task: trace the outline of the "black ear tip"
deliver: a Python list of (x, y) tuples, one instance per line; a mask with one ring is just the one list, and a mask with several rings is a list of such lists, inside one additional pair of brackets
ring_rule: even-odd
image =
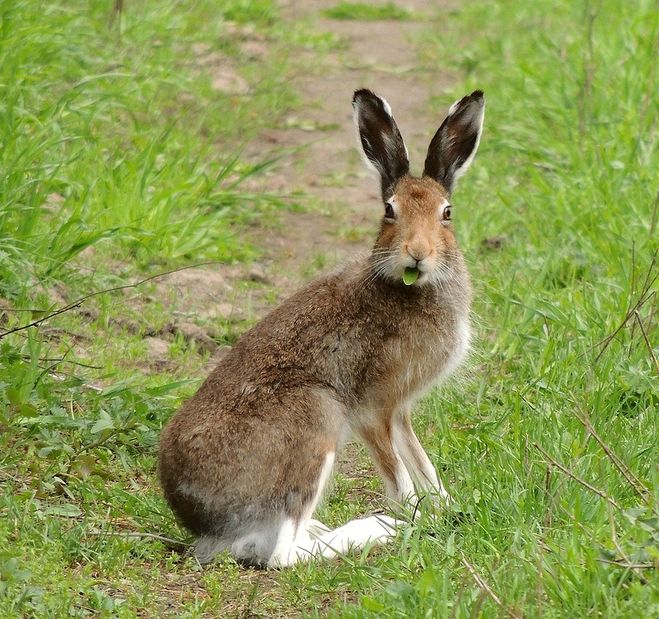
[(452, 106), (448, 116), (450, 116), (461, 113), (465, 109), (471, 106), (475, 106), (479, 108), (483, 108), (485, 103), (484, 98), (484, 94), (482, 90), (475, 90), (470, 94), (463, 97)]
[(353, 97), (352, 101), (353, 105), (357, 103), (359, 99), (364, 98), (371, 98), (376, 96), (372, 91), (368, 89), (363, 88), (355, 91)]

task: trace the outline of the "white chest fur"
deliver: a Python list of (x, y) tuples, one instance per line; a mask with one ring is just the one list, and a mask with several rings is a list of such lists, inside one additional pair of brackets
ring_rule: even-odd
[(468, 317), (455, 316), (453, 325), (444, 324), (440, 329), (435, 330), (419, 329), (414, 336), (391, 342), (388, 351), (390, 373), (386, 379), (385, 399), (401, 402), (406, 401), (411, 402), (422, 396), (452, 373), (464, 360), (468, 353), (470, 340), (470, 325)]
[(448, 352), (444, 366), (439, 369), (439, 373), (437, 380), (441, 380), (451, 374), (465, 359), (469, 350), (471, 335), (471, 329), (469, 319), (465, 317), (456, 318), (455, 330), (456, 335), (452, 349), (446, 352)]

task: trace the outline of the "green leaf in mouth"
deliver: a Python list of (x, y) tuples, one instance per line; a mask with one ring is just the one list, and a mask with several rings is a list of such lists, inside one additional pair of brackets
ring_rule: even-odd
[(403, 274), (403, 281), (405, 285), (411, 285), (418, 279), (419, 273), (419, 269), (415, 267), (406, 267)]

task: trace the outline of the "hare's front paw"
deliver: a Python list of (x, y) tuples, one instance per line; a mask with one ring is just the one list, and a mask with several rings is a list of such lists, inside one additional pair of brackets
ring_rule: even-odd
[(454, 503), (454, 499), (448, 493), (441, 484), (438, 489), (429, 490), (424, 496), (424, 500), (428, 501), (437, 509), (445, 509), (450, 507)]
[(413, 519), (420, 506), (423, 497), (419, 498), (415, 493), (409, 493), (405, 495), (390, 499), (390, 507), (395, 515), (405, 521), (409, 521)]
[(454, 501), (450, 495), (442, 488), (441, 490), (431, 489), (417, 495), (410, 495), (406, 497), (404, 501), (395, 503), (393, 507), (398, 516), (409, 522), (417, 520), (422, 512), (426, 513), (439, 515), (451, 509)]

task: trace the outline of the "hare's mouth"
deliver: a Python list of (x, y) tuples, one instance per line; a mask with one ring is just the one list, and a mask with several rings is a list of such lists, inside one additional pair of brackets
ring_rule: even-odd
[(401, 265), (392, 276), (395, 280), (407, 287), (420, 287), (446, 281), (453, 278), (453, 274), (450, 265), (441, 262), (429, 263), (424, 262), (411, 267), (411, 265), (405, 266)]
[[(432, 277), (431, 272), (426, 269), (408, 266), (403, 269), (402, 276), (402, 282), (405, 287), (420, 287), (432, 282)], [(396, 281), (401, 282), (401, 275), (399, 271)]]
[(405, 267), (403, 274), (403, 283), (408, 286), (413, 285), (418, 279), (420, 274), (420, 270), (416, 267)]

